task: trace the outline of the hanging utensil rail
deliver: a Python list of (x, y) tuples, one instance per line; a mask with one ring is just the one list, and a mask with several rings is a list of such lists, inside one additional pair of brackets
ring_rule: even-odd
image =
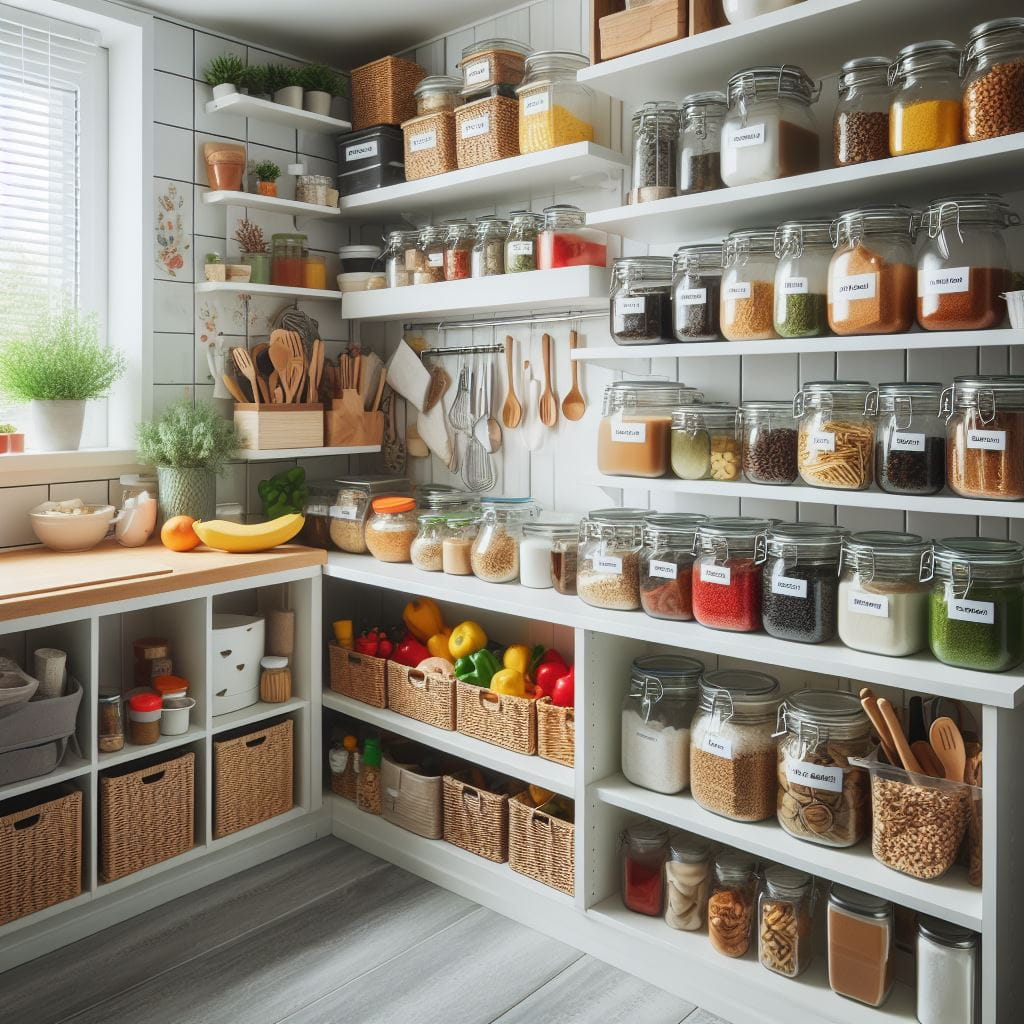
[(499, 344), (482, 345), (446, 348), (442, 347), (428, 348), (421, 351), (420, 356), (442, 356), (488, 354), (496, 354), (504, 351), (504, 346)]
[(434, 330), (441, 331), (522, 325), (532, 325), (549, 323), (603, 319), (607, 319), (607, 312), (578, 312), (568, 311), (563, 313), (537, 314), (533, 316), (509, 318), (500, 318), (476, 320), (420, 322), (407, 323), (403, 324), (403, 330)]

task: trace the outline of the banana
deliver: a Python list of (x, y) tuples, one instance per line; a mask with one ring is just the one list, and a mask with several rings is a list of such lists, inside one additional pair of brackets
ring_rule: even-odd
[(204, 545), (214, 549), (232, 553), (251, 553), (267, 550), (289, 541), (299, 533), (304, 523), (304, 515), (292, 513), (262, 524), (244, 524), (216, 520), (193, 523), (193, 529)]

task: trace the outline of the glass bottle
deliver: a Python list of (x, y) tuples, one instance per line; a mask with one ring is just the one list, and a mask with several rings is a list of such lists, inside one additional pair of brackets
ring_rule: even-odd
[(866, 381), (819, 381), (806, 383), (794, 400), (794, 415), (798, 421), (798, 469), (803, 482), (811, 486), (847, 490), (865, 490), (872, 482), (874, 438), (874, 419), (868, 411), (868, 399), (873, 393), (873, 387)]
[(675, 103), (652, 101), (641, 105), (632, 118), (633, 141), (632, 158), (632, 186), (627, 199), (631, 205), (679, 195), (679, 148), (681, 127), (680, 110)]
[(448, 231), (444, 226), (428, 226), (420, 230), (419, 237), (419, 247), (420, 257), (416, 259), (412, 279), (414, 285), (440, 282), (445, 280), (445, 250)]
[(688, 621), (693, 619), (692, 596), (692, 580), (693, 550), (696, 527), (708, 518), (702, 514), (680, 513), (646, 515), (643, 522), (643, 549), (640, 556), (640, 599), (643, 610), (652, 618), (676, 621)]
[(712, 404), (679, 407), (673, 414), (671, 433), (671, 468), (676, 477), (686, 480), (712, 479), (724, 483), (739, 481), (741, 465), (741, 451), (737, 431), (737, 408), (732, 406)]
[(505, 241), (508, 234), (509, 224), (507, 220), (494, 216), (480, 217), (476, 223), (471, 255), (471, 277), (476, 278), (505, 274)]
[(815, 898), (814, 879), (807, 873), (782, 865), (773, 865), (765, 870), (764, 885), (758, 901), (759, 935), (759, 959), (763, 967), (786, 977), (795, 978), (806, 969), (812, 959), (812, 929)]
[(725, 849), (715, 857), (712, 889), (707, 911), (709, 940), (713, 948), (722, 955), (733, 958), (744, 957), (750, 946), (758, 879), (755, 860), (748, 854)]
[(613, 508), (593, 511), (581, 520), (577, 553), (577, 594), (586, 603), (596, 607), (620, 610), (634, 610), (640, 607), (639, 582), (639, 554), (642, 546), (644, 510), (636, 509)]
[(668, 852), (669, 831), (662, 825), (648, 821), (639, 821), (628, 826), (620, 836), (620, 843), (622, 862), (622, 896), (625, 907), (636, 913), (656, 917), (662, 914), (664, 898), (664, 866)]
[(917, 990), (916, 1019), (921, 1024), (975, 1024), (977, 1007), (978, 935), (972, 931), (939, 919), (922, 915), (918, 920), (916, 948), (917, 962)]
[(475, 230), (473, 225), (465, 221), (447, 221), (443, 252), (444, 280), (449, 281), (462, 280), (471, 277), (471, 255)]
[(648, 344), (671, 341), (673, 336), (671, 306), (672, 278), (672, 258), (643, 256), (619, 258), (613, 261), (610, 294), (610, 332), (617, 345)]
[(536, 242), (537, 268), (543, 270), (572, 266), (586, 266), (605, 267), (607, 263), (607, 233), (585, 226), (586, 216), (582, 209), (569, 205), (548, 206), (543, 210), (544, 222)]
[(875, 896), (862, 893), (834, 882), (830, 890), (827, 909), (828, 975), (830, 988), (838, 994), (873, 1007), (879, 1007), (887, 1000), (894, 982), (895, 921), (893, 904)]
[(756, 632), (761, 626), (761, 577), (766, 531), (773, 521), (748, 517), (718, 517), (698, 525), (694, 545), (695, 558), (693, 566), (693, 608), (695, 620), (710, 628), (741, 632)]
[(721, 156), (721, 134), (728, 101), (722, 92), (712, 91), (689, 94), (683, 100), (681, 106), (680, 168), (678, 179), (679, 193), (684, 195), (705, 192), (725, 187), (720, 174)]
[(574, 143), (594, 141), (594, 91), (577, 80), (577, 72), (590, 65), (589, 59), (582, 54), (564, 51), (538, 51), (526, 58), (525, 77), (516, 91), (519, 102), (519, 148), (521, 153), (531, 153)]
[(836, 167), (848, 166), (889, 157), (889, 112), (891, 97), (888, 74), (892, 59), (886, 56), (856, 58), (843, 64), (838, 82), (838, 99), (833, 119), (833, 162)]
[(506, 273), (516, 273), (537, 270), (536, 240), (545, 220), (542, 215), (526, 211), (514, 211), (511, 215), (509, 230), (505, 244), (505, 253), (504, 260)]
[(748, 401), (741, 404), (739, 411), (739, 429), (742, 447), (742, 470), (747, 480), (754, 483), (779, 485), (792, 484), (797, 478), (797, 431), (792, 402), (766, 401)]
[(1024, 18), (1012, 17), (983, 22), (972, 29), (963, 53), (960, 71), (963, 85), (963, 140), (967, 142), (999, 137), (1024, 131), (1024, 104), (1006, 101), (1011, 96), (1021, 97), (1024, 86)]
[(774, 285), (777, 263), (775, 252), (775, 234), (773, 229), (759, 228), (731, 232), (723, 245), (723, 273), (721, 287), (720, 327), (722, 335), (728, 340), (763, 340), (776, 337), (774, 326)]
[(931, 40), (902, 47), (889, 71), (889, 83), (893, 91), (890, 112), (889, 148), (892, 156), (932, 150), (959, 144), (962, 140), (962, 116), (960, 70), (961, 50), (949, 40)]
[(673, 316), (673, 337), (683, 342), (716, 340), (720, 334), (720, 294), (723, 269), (721, 243), (680, 247), (673, 256), (672, 304)]
[(937, 383), (915, 382), (882, 382), (873, 396), (869, 396), (867, 410), (876, 417), (874, 469), (875, 479), (882, 491), (895, 494), (931, 495), (942, 490), (945, 480), (945, 425), (941, 416), (941, 398), (943, 386)]
[(828, 333), (827, 299), (828, 270), (833, 250), (830, 221), (825, 220), (785, 221), (775, 231), (775, 254), (778, 259), (774, 282), (774, 330), (780, 337), (789, 338), (819, 337)]
[(703, 929), (711, 886), (711, 867), (712, 845), (706, 838), (675, 831), (670, 837), (668, 858), (665, 865), (665, 922), (674, 929), (688, 931), (698, 931)]

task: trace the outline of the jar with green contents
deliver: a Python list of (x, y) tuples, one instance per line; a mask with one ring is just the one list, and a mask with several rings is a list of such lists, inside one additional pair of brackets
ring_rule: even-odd
[(933, 584), (929, 601), (929, 645), (936, 658), (948, 665), (981, 671), (1001, 672), (1009, 670), (1024, 660), (1024, 546), (1016, 542), (982, 538), (951, 538), (935, 544)]
[(671, 465), (674, 474), (681, 479), (690, 480), (712, 479), (725, 482), (740, 480), (741, 449), (737, 428), (737, 410), (733, 406), (709, 404), (677, 408), (673, 414), (671, 433)]
[(828, 269), (833, 251), (830, 221), (826, 220), (785, 221), (775, 231), (775, 254), (779, 261), (776, 269), (774, 288), (774, 328), (779, 337), (790, 338), (820, 337), (828, 333), (827, 298)]
[(544, 220), (542, 215), (526, 211), (513, 211), (505, 244), (505, 254), (504, 261), (506, 273), (515, 273), (533, 271), (537, 269), (536, 250), (536, 239), (543, 225)]

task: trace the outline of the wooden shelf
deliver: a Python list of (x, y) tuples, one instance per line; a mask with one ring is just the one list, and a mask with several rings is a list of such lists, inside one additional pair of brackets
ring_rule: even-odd
[(351, 132), (352, 126), (349, 122), (247, 95), (239, 93), (234, 93), (223, 97), (210, 100), (205, 107), (207, 114), (228, 113), (274, 123), (283, 124), (298, 130), (329, 134), (341, 134)]
[(329, 289), (293, 288), (278, 285), (254, 284), (247, 282), (211, 282), (203, 281), (196, 284), (196, 293), (218, 293), (239, 295), (244, 294), (256, 297), (273, 297), (282, 299), (338, 301), (341, 297), (341, 291)]
[(208, 205), (240, 206), (250, 209), (293, 216), (301, 220), (330, 219), (339, 217), (341, 212), (339, 208), (325, 206), (277, 197), (266, 196), (256, 193), (220, 190), (204, 192), (202, 198), (203, 202)]

